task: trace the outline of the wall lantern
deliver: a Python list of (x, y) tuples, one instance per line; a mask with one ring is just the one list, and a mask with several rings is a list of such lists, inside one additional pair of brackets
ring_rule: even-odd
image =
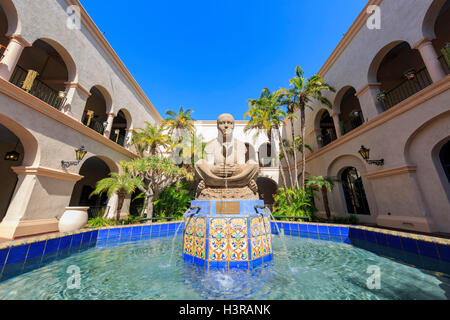
[(19, 141), (20, 140), (18, 140), (15, 147), (13, 151), (7, 152), (5, 155), (4, 160), (9, 161), (14, 161), (14, 162), (19, 160), (20, 155), (21, 154), (16, 151)]
[(384, 164), (384, 159), (375, 160), (371, 160), (369, 159), (370, 155), (370, 149), (366, 148), (363, 146), (361, 146), (361, 148), (359, 151), (359, 153), (365, 161), (369, 164), (374, 164), (378, 166), (383, 166)]
[(77, 161), (61, 161), (61, 166), (64, 168), (68, 168), (71, 166), (78, 165), (83, 159), (87, 152), (84, 146), (79, 147), (81, 148), (75, 150), (76, 156)]

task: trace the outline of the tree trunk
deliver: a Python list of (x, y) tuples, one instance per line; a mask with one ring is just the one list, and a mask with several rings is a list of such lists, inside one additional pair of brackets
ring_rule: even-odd
[(288, 187), (286, 183), (286, 179), (284, 171), (281, 165), (281, 162), (280, 165), (280, 171), (284, 185), (285, 186), (284, 189), (285, 194), (287, 202), (289, 203), (287, 204), (291, 204), (290, 198), (288, 193), (287, 190)]
[[(293, 150), (294, 164), (294, 168), (295, 184), (298, 189), (299, 187), (298, 176), (298, 172), (297, 153), (295, 141), (295, 137), (294, 122), (293, 118), (290, 119), (291, 125), (291, 132), (293, 144)], [(302, 152), (304, 151), (302, 148)]]
[[(280, 144), (284, 157), (284, 159), (286, 159), (289, 174), (290, 178), (291, 189), (294, 189), (294, 184), (292, 175), (292, 171), (290, 165), (289, 156), (286, 151), (284, 145), (282, 141), (281, 133), (280, 133), (279, 129), (275, 130), (277, 131)], [(287, 185), (286, 186), (287, 188)]]
[(301, 186), (302, 190), (305, 190), (305, 176), (306, 170), (305, 165), (306, 167), (305, 145), (305, 141), (304, 140), (306, 128), (305, 127), (305, 106), (301, 104), (300, 108), (301, 116), (301, 137), (302, 155), (302, 182)]
[(122, 191), (120, 191), (116, 194), (118, 194), (118, 201), (116, 213), (116, 224), (117, 226), (120, 219), (120, 212), (123, 206), (124, 201), (125, 199), (126, 193)]
[(150, 219), (150, 223), (152, 223), (151, 217), (152, 219), (153, 215), (153, 200), (154, 196), (151, 196), (147, 198), (147, 219)]
[(328, 197), (327, 192), (328, 191), (326, 187), (324, 185), (321, 189), (322, 193), (322, 195), (324, 206), (326, 212), (327, 220), (330, 221), (331, 219), (331, 214), (330, 210)]

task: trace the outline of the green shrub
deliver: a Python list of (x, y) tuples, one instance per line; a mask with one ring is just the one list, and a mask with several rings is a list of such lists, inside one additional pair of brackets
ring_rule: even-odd
[(115, 221), (116, 220), (110, 220), (100, 217), (95, 217), (97, 218), (90, 219), (87, 224), (86, 226), (92, 228), (102, 227), (107, 226), (112, 226), (116, 224)]
[(195, 196), (194, 192), (193, 192), (189, 182), (183, 181), (182, 180), (179, 184), (175, 184), (163, 190), (156, 201), (154, 201), (154, 217), (179, 217), (183, 215), (189, 207), (192, 200), (194, 200)]
[[(279, 188), (278, 193), (274, 196), (275, 203), (274, 201), (273, 212), (274, 216), (302, 217), (307, 217), (310, 221), (317, 208), (312, 205), (311, 200), (312, 195), (310, 192), (299, 189), (291, 189)], [(286, 196), (286, 192), (287, 192), (292, 203), (288, 203)]]

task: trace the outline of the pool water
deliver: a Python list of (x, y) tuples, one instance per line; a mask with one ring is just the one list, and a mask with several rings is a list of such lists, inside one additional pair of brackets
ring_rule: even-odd
[[(73, 252), (65, 257), (56, 257), (52, 260), (38, 261), (5, 268), (0, 279), (0, 299), (184, 299), (188, 300), (205, 299), (374, 299), (450, 299), (450, 275), (420, 270), (348, 244), (343, 243), (285, 236), (285, 246), (280, 236), (273, 236), (273, 246), (274, 260), (268, 264), (252, 271), (234, 270), (229, 272), (219, 271), (209, 271), (186, 262), (181, 258), (182, 246), (182, 237), (178, 236), (175, 240), (174, 254), (171, 260), (172, 242), (171, 237), (123, 243), (106, 247), (94, 247)], [(380, 271), (379, 289), (369, 289), (367, 283), (369, 277), (374, 275), (373, 267)], [(70, 266), (76, 266), (80, 269), (79, 288), (72, 288), (73, 272)], [(377, 282), (369, 281), (372, 285)]]

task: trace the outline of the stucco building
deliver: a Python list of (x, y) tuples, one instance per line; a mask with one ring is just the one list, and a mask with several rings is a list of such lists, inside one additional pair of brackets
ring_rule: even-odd
[[(369, 14), (364, 9), (319, 72), (338, 92), (327, 95), (333, 103), (332, 111), (316, 104), (307, 115), (307, 142), (314, 150), (307, 155), (307, 172), (311, 175), (337, 176), (341, 178), (330, 197), (333, 214), (340, 217), (355, 212), (363, 222), (411, 230), (450, 233), (450, 182), (449, 165), (450, 118), (449, 65), (440, 51), (450, 40), (450, 0), (370, 0), (367, 5), (379, 5), (381, 12), (381, 29), (370, 29), (365, 25)], [(59, 218), (67, 206), (89, 206), (93, 208), (114, 210), (115, 199), (88, 197), (98, 180), (119, 169), (118, 161), (131, 159), (136, 156), (129, 144), (134, 128), (145, 126), (143, 122), (158, 123), (163, 119), (77, 0), (0, 0), (0, 178), (0, 238), (12, 238), (41, 233), (57, 231)], [(279, 180), (277, 140), (268, 148), (267, 138), (243, 131), (246, 122), (237, 121), (236, 136), (248, 144), (248, 156), (259, 160), (262, 165), (259, 183), (262, 196), (268, 205)], [(215, 136), (215, 121), (197, 121), (197, 131), (207, 140)], [(384, 166), (368, 165), (357, 152), (362, 145), (371, 149), (371, 159), (384, 158)], [(87, 154), (77, 166), (65, 167), (60, 161), (75, 161), (75, 150), (85, 146)], [(80, 28), (73, 26), (73, 4), (80, 8)], [(124, 215), (131, 209), (129, 197), (123, 207)], [(406, 80), (404, 72), (413, 69), (411, 80)], [(316, 199), (316, 204), (323, 214), (322, 202)], [(287, 124), (284, 133), (288, 139), (290, 130)], [(379, 91), (384, 91), (384, 99), (380, 99)], [(16, 161), (5, 160), (7, 154)]]
[[(334, 215), (343, 216), (353, 213), (357, 214), (360, 221), (388, 227), (417, 231), (450, 233), (450, 92), (449, 61), (445, 59), (442, 49), (450, 42), (450, 0), (370, 0), (318, 73), (336, 90), (336, 94), (329, 91), (326, 95), (333, 105), (332, 110), (314, 102), (311, 110), (307, 110), (306, 141), (314, 150), (307, 153), (307, 174), (316, 176), (321, 175), (340, 178), (330, 196), (330, 205)], [(370, 29), (366, 23), (371, 14), (367, 9), (373, 5), (379, 6), (380, 19), (380, 29)], [(384, 160), (384, 165), (368, 164), (359, 153), (361, 146), (370, 149), (370, 159)], [(324, 216), (323, 201), (315, 201), (320, 211)], [(299, 135), (299, 124), (296, 123), (296, 131)]]

